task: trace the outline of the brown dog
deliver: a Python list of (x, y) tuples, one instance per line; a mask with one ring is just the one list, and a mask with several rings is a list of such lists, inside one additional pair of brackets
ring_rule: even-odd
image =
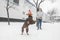
[(35, 21), (32, 20), (32, 17), (28, 17), (30, 18), (27, 18), (22, 27), (22, 34), (23, 36), (24, 28), (26, 28), (26, 32), (28, 36), (29, 34), (28, 35), (29, 28), (27, 27), (31, 24), (35, 24)]

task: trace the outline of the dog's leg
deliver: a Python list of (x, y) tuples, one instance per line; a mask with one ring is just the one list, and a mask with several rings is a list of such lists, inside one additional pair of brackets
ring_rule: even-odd
[(27, 36), (28, 34), (29, 36), (28, 31), (29, 30), (27, 26), (26, 30)]
[(24, 28), (24, 27), (22, 27), (22, 34), (23, 36)]

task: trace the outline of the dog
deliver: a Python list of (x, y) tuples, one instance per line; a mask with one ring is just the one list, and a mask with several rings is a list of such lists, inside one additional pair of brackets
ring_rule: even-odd
[(28, 32), (29, 30), (28, 26), (32, 24), (35, 24), (35, 21), (33, 21), (32, 17), (28, 17), (30, 18), (27, 18), (22, 27), (22, 34), (23, 36), (24, 28), (26, 28), (26, 32), (28, 36), (29, 34)]

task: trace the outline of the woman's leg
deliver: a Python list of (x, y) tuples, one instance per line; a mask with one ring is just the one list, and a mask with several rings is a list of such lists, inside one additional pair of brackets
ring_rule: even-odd
[(37, 19), (37, 31), (39, 28), (39, 19)]
[(43, 29), (41, 28), (42, 24), (42, 19), (40, 19), (40, 29)]

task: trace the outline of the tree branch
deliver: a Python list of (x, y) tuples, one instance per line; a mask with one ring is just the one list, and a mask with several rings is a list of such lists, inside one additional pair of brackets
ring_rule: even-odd
[(7, 8), (12, 8), (13, 5), (12, 5)]
[(10, 2), (10, 3), (14, 4), (10, 6), (7, 8), (12, 8), (13, 5), (15, 5), (15, 3)]
[(33, 0), (33, 1), (35, 4), (37, 3)]
[(39, 5), (43, 2), (45, 1), (43, 0), (41, 0), (39, 3)]
[(28, 3), (35, 7), (37, 7), (35, 5), (28, 0), (26, 0)]

